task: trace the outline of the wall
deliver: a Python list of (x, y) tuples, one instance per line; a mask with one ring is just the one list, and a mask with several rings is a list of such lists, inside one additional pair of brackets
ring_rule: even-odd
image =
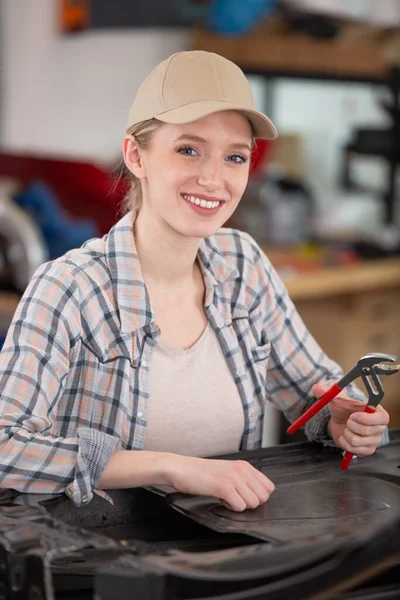
[(2, 146), (10, 149), (71, 154), (109, 160), (118, 152), (130, 104), (141, 80), (156, 64), (172, 53), (185, 48), (188, 38), (187, 31), (126, 30), (93, 32), (64, 36), (57, 31), (57, 3), (53, 0), (3, 0), (2, 44), (4, 48), (3, 67)]

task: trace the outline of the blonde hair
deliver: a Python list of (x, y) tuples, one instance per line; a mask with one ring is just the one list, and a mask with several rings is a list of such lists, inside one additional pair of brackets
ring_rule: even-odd
[[(126, 166), (123, 160), (122, 160), (117, 171), (117, 185), (123, 178), (127, 183), (128, 189), (121, 203), (119, 212), (123, 216), (132, 210), (138, 213), (142, 203), (142, 191), (141, 182)], [(134, 136), (137, 146), (142, 149), (147, 149), (150, 143), (154, 133), (163, 123), (157, 119), (153, 118), (139, 123), (127, 130), (126, 134)]]
[[(136, 212), (140, 210), (143, 198), (142, 193), (141, 181), (127, 167), (122, 159), (117, 168), (117, 178), (115, 186), (123, 179), (127, 182), (127, 191), (121, 202), (119, 212), (123, 216), (132, 210)], [(136, 124), (127, 130), (126, 134), (134, 136), (136, 142), (139, 148), (143, 149), (147, 149), (155, 132), (164, 124), (156, 118), (153, 118)], [(253, 124), (249, 121), (251, 129), (251, 146), (253, 149), (255, 142), (255, 132)], [(238, 112), (247, 118), (241, 111), (236, 111)]]

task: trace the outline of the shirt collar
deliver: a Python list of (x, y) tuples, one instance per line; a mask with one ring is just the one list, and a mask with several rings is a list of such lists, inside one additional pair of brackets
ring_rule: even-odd
[(129, 334), (154, 322), (154, 316), (152, 312), (149, 298), (142, 274), (139, 260), (134, 239), (134, 214), (130, 211), (110, 230), (106, 242), (106, 258), (109, 267), (114, 289), (121, 322), (121, 332)]
[(215, 236), (204, 239), (200, 242), (198, 255), (201, 263), (206, 281), (208, 281), (210, 285), (217, 286), (226, 282), (226, 281), (235, 279), (239, 276), (239, 272), (236, 266), (229, 265), (224, 254), (218, 246), (215, 239)]

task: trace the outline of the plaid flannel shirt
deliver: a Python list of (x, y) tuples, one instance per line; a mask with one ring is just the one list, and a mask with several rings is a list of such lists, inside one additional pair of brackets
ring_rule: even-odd
[[(33, 493), (66, 493), (78, 505), (89, 502), (97, 488), (101, 474), (116, 449), (139, 450), (144, 446), (149, 398), (149, 372), (152, 352), (160, 335), (142, 276), (133, 236), (133, 214), (129, 213), (116, 224), (104, 238), (90, 240), (80, 249), (72, 250), (59, 259), (43, 264), (34, 275), (19, 304), (0, 356), (0, 486)], [(303, 324), (282, 282), (266, 257), (248, 234), (225, 228), (200, 243), (198, 255), (205, 281), (205, 313), (220, 343), (242, 400), (245, 423), (241, 449), (253, 449), (261, 447), (264, 404), (268, 400), (284, 412), (289, 421), (293, 421), (314, 402), (310, 386), (322, 380), (337, 380), (342, 374), (340, 367), (326, 356)], [(329, 413), (327, 407), (306, 424), (307, 438), (327, 444), (333, 444), (326, 431)], [(365, 398), (354, 386), (353, 397)]]

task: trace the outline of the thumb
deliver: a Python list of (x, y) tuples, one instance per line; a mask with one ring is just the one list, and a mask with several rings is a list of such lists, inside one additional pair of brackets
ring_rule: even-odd
[(315, 384), (314, 384), (311, 389), (313, 394), (317, 399), (319, 398), (330, 389), (331, 385), (327, 383), (320, 382)]

